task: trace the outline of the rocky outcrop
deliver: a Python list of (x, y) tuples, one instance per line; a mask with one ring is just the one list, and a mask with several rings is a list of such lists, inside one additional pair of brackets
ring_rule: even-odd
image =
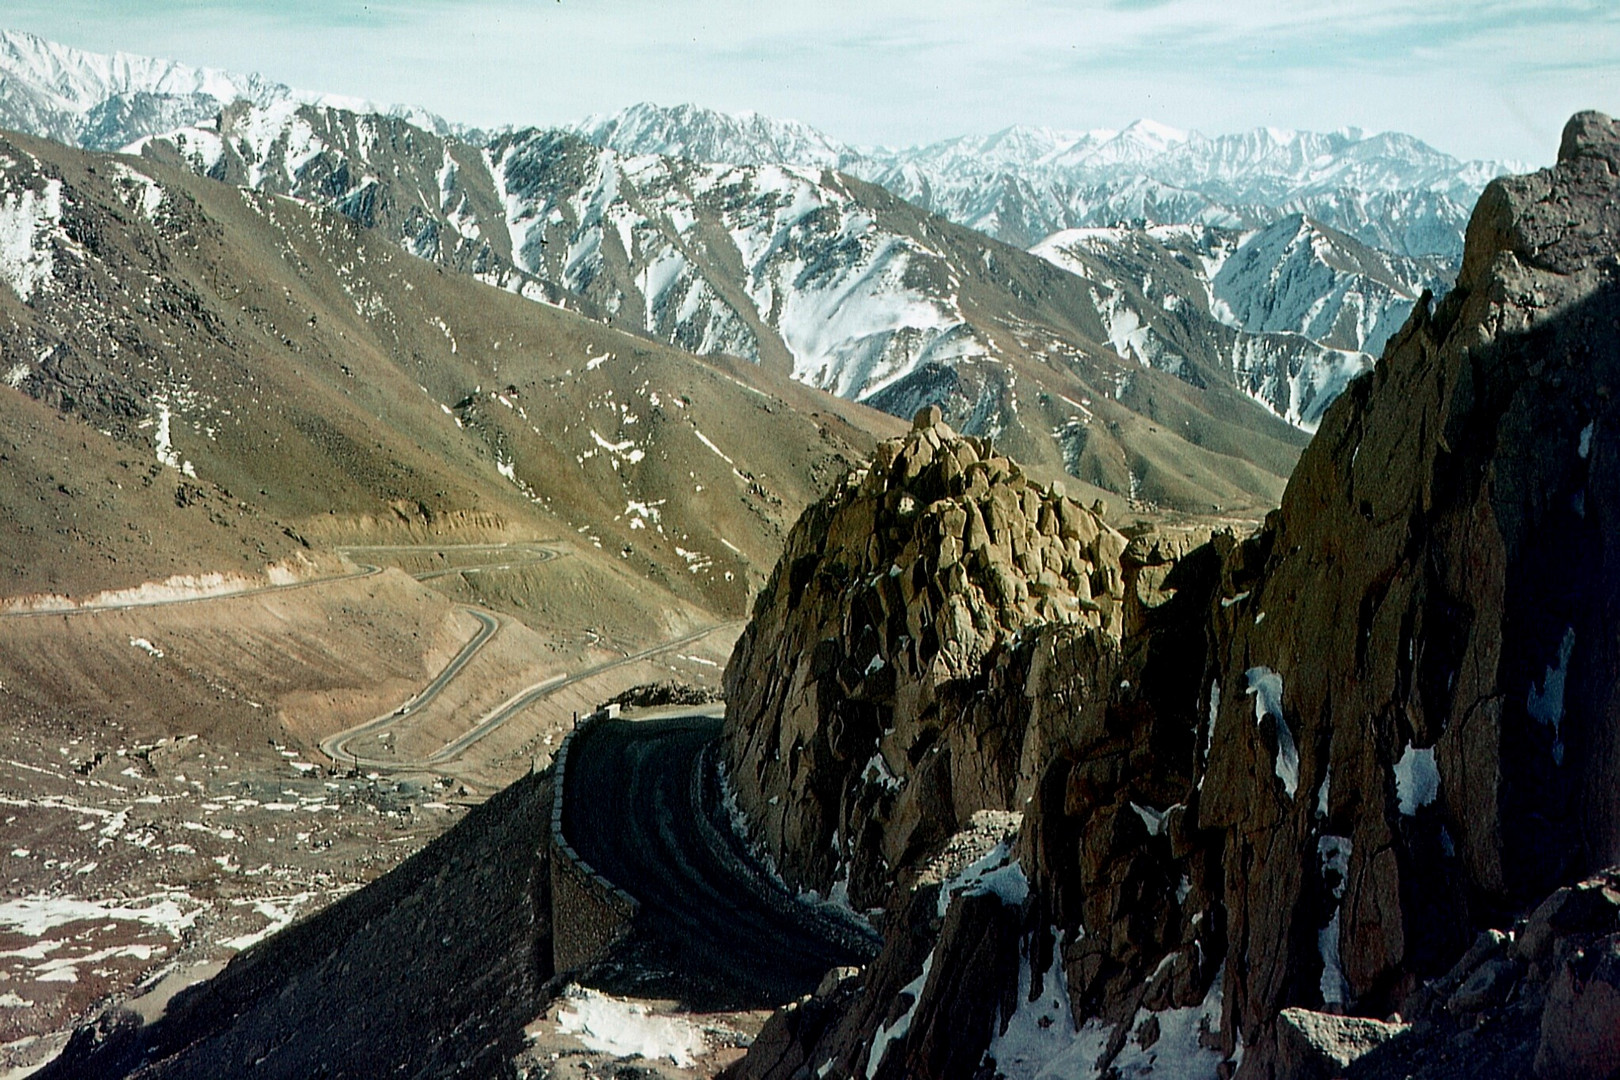
[[(872, 625), (874, 643), (898, 645), (913, 596), (928, 595), (931, 614), (951, 602), (927, 558), (908, 558), (885, 607), (880, 560), (924, 530), (891, 532), (909, 478), (899, 450), (800, 524), (782, 564), (728, 673), (730, 757), (740, 799), (781, 864), (805, 884), (829, 884), (842, 857), (878, 859), (859, 896), (867, 902), (891, 876), (886, 951), (796, 1052), (802, 1069), (850, 1075), (1034, 1074), (1040, 1063), (1063, 1062), (1066, 1075), (1286, 1077), (1380, 1068), (1410, 1047), (1488, 1027), (1502, 1047), (1473, 1061), (1532, 1063), (1541, 1076), (1607, 1075), (1602, 1019), (1613, 1015), (1614, 933), (1573, 914), (1531, 913), (1548, 893), (1620, 858), (1620, 380), (1620, 127), (1584, 113), (1569, 124), (1557, 168), (1493, 183), (1476, 208), (1459, 285), (1442, 303), (1421, 302), (1377, 366), (1328, 410), (1278, 509), (1256, 535), (1192, 548), (1141, 537), (1118, 550), (1119, 584), (1092, 620), (992, 633), (978, 671), (911, 666), (867, 690), (898, 653), (848, 646)], [(957, 901), (920, 912), (912, 870), (994, 795), (1026, 814), (1014, 850), (1025, 891), (961, 887)], [(856, 813), (866, 742), (829, 767), (850, 715), (880, 750), (867, 772), (904, 779), (888, 812)], [(1587, 885), (1548, 902), (1573, 913), (1612, 885)], [(845, 529), (870, 539), (874, 558), (859, 564)], [(1426, 1076), (1470, 1076), (1469, 1054)], [(872, 516), (844, 518), (865, 485)], [(835, 588), (820, 575), (845, 564), (852, 568)], [(977, 986), (971, 1006), (952, 986)]]
[(1443, 975), (1481, 925), (1492, 925), (1581, 871), (1620, 860), (1620, 746), (1615, 642), (1620, 623), (1620, 493), (1613, 389), (1620, 387), (1620, 228), (1614, 163), (1620, 137), (1609, 120), (1584, 115), (1572, 121), (1557, 169), (1492, 184), (1476, 209), (1459, 286), (1435, 310), (1421, 304), (1374, 372), (1332, 409), (1296, 472), (1274, 524), (1251, 544), (1262, 565), (1247, 595), (1217, 615), (1210, 693), (1220, 698), (1199, 807), (1199, 825), (1222, 833), (1230, 948), (1227, 1018), (1249, 1046), (1265, 1045), (1280, 1007), (1313, 1002), (1374, 1015), (1406, 1008), (1425, 980)]
[(880, 444), (869, 468), (853, 473), (799, 520), (726, 670), (726, 757), (737, 800), (757, 830), (756, 839), (792, 884), (824, 891), (844, 886), (858, 907), (880, 907), (896, 868), (912, 863), (963, 826), (975, 810), (1012, 808), (1030, 787), (1045, 725), (1020, 694), (979, 696), (988, 679), (1016, 686), (1032, 657), (1015, 658), (1011, 646), (1034, 625), (1075, 627), (1089, 644), (1077, 663), (1104, 672), (1132, 615), (1121, 558), (1129, 541), (1053, 486), (1039, 487), (985, 439), (956, 436), (932, 407), (921, 411), (909, 435)]

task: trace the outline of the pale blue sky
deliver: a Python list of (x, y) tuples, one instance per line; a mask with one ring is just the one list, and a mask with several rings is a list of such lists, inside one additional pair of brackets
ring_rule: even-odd
[(264, 75), (303, 89), (420, 104), (455, 120), (484, 125), (556, 123), (642, 101), (694, 103), (802, 119), (848, 142), (902, 144), (1026, 123), (1066, 128), (1119, 127), (1140, 116), (1213, 134), (1264, 125), (1328, 130), (1345, 125), (1407, 131), (1460, 156), (1551, 162), (1564, 119), (1579, 107), (1620, 111), (1620, 2), (1611, 0), (1142, 0), (796, 0), (279, 0), (5, 0), (0, 24), (96, 51), (124, 50)]

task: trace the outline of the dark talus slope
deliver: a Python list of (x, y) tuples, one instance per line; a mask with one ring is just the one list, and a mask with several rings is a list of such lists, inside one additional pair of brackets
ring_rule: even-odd
[(216, 977), (177, 995), (158, 1022), (142, 1028), (139, 1017), (116, 1009), (77, 1033), (63, 1055), (37, 1074), (42, 1080), (248, 1076), (279, 1077), (470, 1077), (500, 1075), (523, 1044), (523, 1028), (543, 1007), (551, 966), (549, 877), (546, 868), (546, 836), (552, 802), (549, 773), (522, 779), (479, 808), (455, 828), (376, 883), (245, 952)]
[[(1366, 1076), (1403, 1075), (1605, 1075), (1617, 1065), (1579, 1035), (1620, 1021), (1603, 1010), (1620, 905), (1607, 879), (1557, 893), (1511, 936), (1475, 935), (1530, 911), (1551, 890), (1620, 860), (1619, 576), (1615, 572), (1620, 359), (1620, 125), (1593, 113), (1571, 120), (1556, 168), (1491, 184), (1475, 210), (1459, 287), (1433, 310), (1421, 304), (1378, 365), (1329, 410), (1277, 513), (1249, 540), (1217, 537), (1131, 590), (1141, 611), (1116, 646), (1096, 629), (1026, 631), (975, 696), (977, 714), (1015, 713), (1049, 732), (1033, 771), (1021, 834), (1012, 850), (943, 880), (929, 851), (908, 852), (886, 906), (886, 952), (860, 979), (777, 1017), (739, 1075), (969, 1076), (983, 1067), (1022, 1076), (1054, 1063), (1070, 1074), (1258, 1077), (1329, 1075), (1325, 1049), (1392, 1040), (1356, 1067)], [(930, 770), (912, 768), (888, 797), (905, 800)], [(1394, 1013), (1422, 1020), (1414, 1027), (1373, 1022)], [(733, 746), (740, 772), (766, 768)]]
[[(9, 136), (3, 143), (3, 211), (18, 248), (0, 269), (0, 408), (18, 465), (5, 469), (8, 594), (132, 586), (161, 571), (195, 573), (262, 565), (302, 549), (283, 528), (314, 542), (457, 532), (472, 539), (582, 535), (581, 552), (628, 597), (644, 582), (678, 601), (740, 612), (800, 506), (895, 422), (749, 365), (705, 360), (509, 294), (413, 258), (342, 216), (143, 162)], [(59, 429), (67, 461), (34, 460), (37, 401), (79, 421)], [(134, 496), (153, 487), (168, 497)]]

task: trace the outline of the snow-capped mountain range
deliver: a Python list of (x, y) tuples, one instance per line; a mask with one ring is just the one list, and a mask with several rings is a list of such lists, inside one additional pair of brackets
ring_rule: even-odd
[(101, 54), (79, 50), (20, 31), (0, 31), (0, 126), (92, 149), (119, 149), (141, 137), (209, 120), (231, 102), (244, 101), (263, 107), (281, 103), (311, 104), (399, 116), (431, 130), (450, 132), (452, 125), (431, 113), (411, 106), (382, 107), (357, 98), (299, 91), (256, 74), (244, 75), (127, 53)]
[(1408, 135), (1354, 130), (1319, 133), (1264, 128), (1211, 138), (1142, 119), (1122, 130), (1071, 132), (1019, 125), (988, 136), (965, 136), (901, 150), (861, 149), (837, 142), (802, 124), (750, 115), (735, 117), (687, 106), (672, 108), (643, 104), (574, 125), (573, 130), (594, 142), (627, 154), (655, 153), (679, 156), (699, 147), (702, 160), (742, 164), (815, 164), (866, 178), (927, 209), (1018, 246), (1029, 246), (1062, 229), (1135, 223), (1212, 225), (1253, 229), (1294, 213), (1310, 216), (1376, 247), (1409, 256), (1432, 256), (1453, 263), (1461, 254), (1462, 232), (1475, 197), (1492, 177), (1519, 168), (1510, 163), (1457, 160)]
[[(1231, 454), (1268, 476), (1287, 475), (1290, 439), (1213, 394), (1225, 385), (1307, 432), (1348, 379), (1365, 369), (1424, 289), (1447, 286), (1452, 234), (1495, 164), (1458, 162), (1406, 136), (1264, 132), (1210, 139), (1143, 121), (1119, 132), (1064, 133), (1026, 127), (901, 151), (854, 149), (801, 124), (689, 107), (640, 106), (563, 129), (472, 132), (423, 113), (302, 94), (268, 81), (127, 56), (99, 57), (18, 34), (0, 35), (0, 124), (86, 146), (113, 144), (223, 181), (320, 204), (389, 235), (410, 252), (519, 293), (705, 354), (730, 354), (791, 373), (798, 381), (902, 415), (934, 402), (965, 432), (998, 435), (1026, 460), (1050, 462), (1099, 485), (1170, 505), (1196, 504), (1210, 490), (1264, 499), (1269, 480), (1229, 484)], [(1362, 236), (1403, 236), (1388, 249), (1431, 253), (1427, 259), (1375, 250)], [(1099, 417), (1119, 412), (1163, 427)]]

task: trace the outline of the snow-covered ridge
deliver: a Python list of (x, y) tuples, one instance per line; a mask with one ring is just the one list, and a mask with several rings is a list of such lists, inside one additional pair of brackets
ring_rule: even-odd
[(432, 113), (414, 106), (380, 106), (362, 99), (296, 90), (257, 74), (242, 74), (127, 53), (102, 54), (78, 49), (15, 30), (0, 32), (0, 125), (72, 144), (99, 149), (118, 149), (144, 136), (200, 123), (236, 100), (263, 107), (286, 102), (320, 105), (399, 117), (439, 134), (457, 129)]
[(628, 155), (655, 154), (695, 161), (747, 165), (784, 164), (840, 168), (859, 155), (856, 150), (799, 121), (775, 119), (750, 111), (730, 115), (686, 104), (667, 108), (642, 102), (613, 114), (589, 116), (564, 128), (597, 145)]
[(1365, 242), (1403, 255), (1459, 256), (1469, 207), (1491, 177), (1524, 169), (1513, 163), (1459, 160), (1407, 135), (1391, 132), (1371, 134), (1352, 128), (1326, 133), (1269, 128), (1218, 136), (1183, 131), (1146, 119), (1117, 130), (1066, 131), (1017, 125), (986, 136), (963, 136), (902, 149), (852, 147), (795, 122), (769, 121), (756, 115), (734, 116), (686, 105), (662, 109), (645, 104), (573, 125), (576, 133), (624, 153), (675, 153), (732, 164), (810, 164), (835, 167), (871, 181), (950, 219), (1024, 247), (1062, 229), (1140, 220), (1149, 224), (1196, 223), (1253, 229), (1294, 213), (1308, 214)]

